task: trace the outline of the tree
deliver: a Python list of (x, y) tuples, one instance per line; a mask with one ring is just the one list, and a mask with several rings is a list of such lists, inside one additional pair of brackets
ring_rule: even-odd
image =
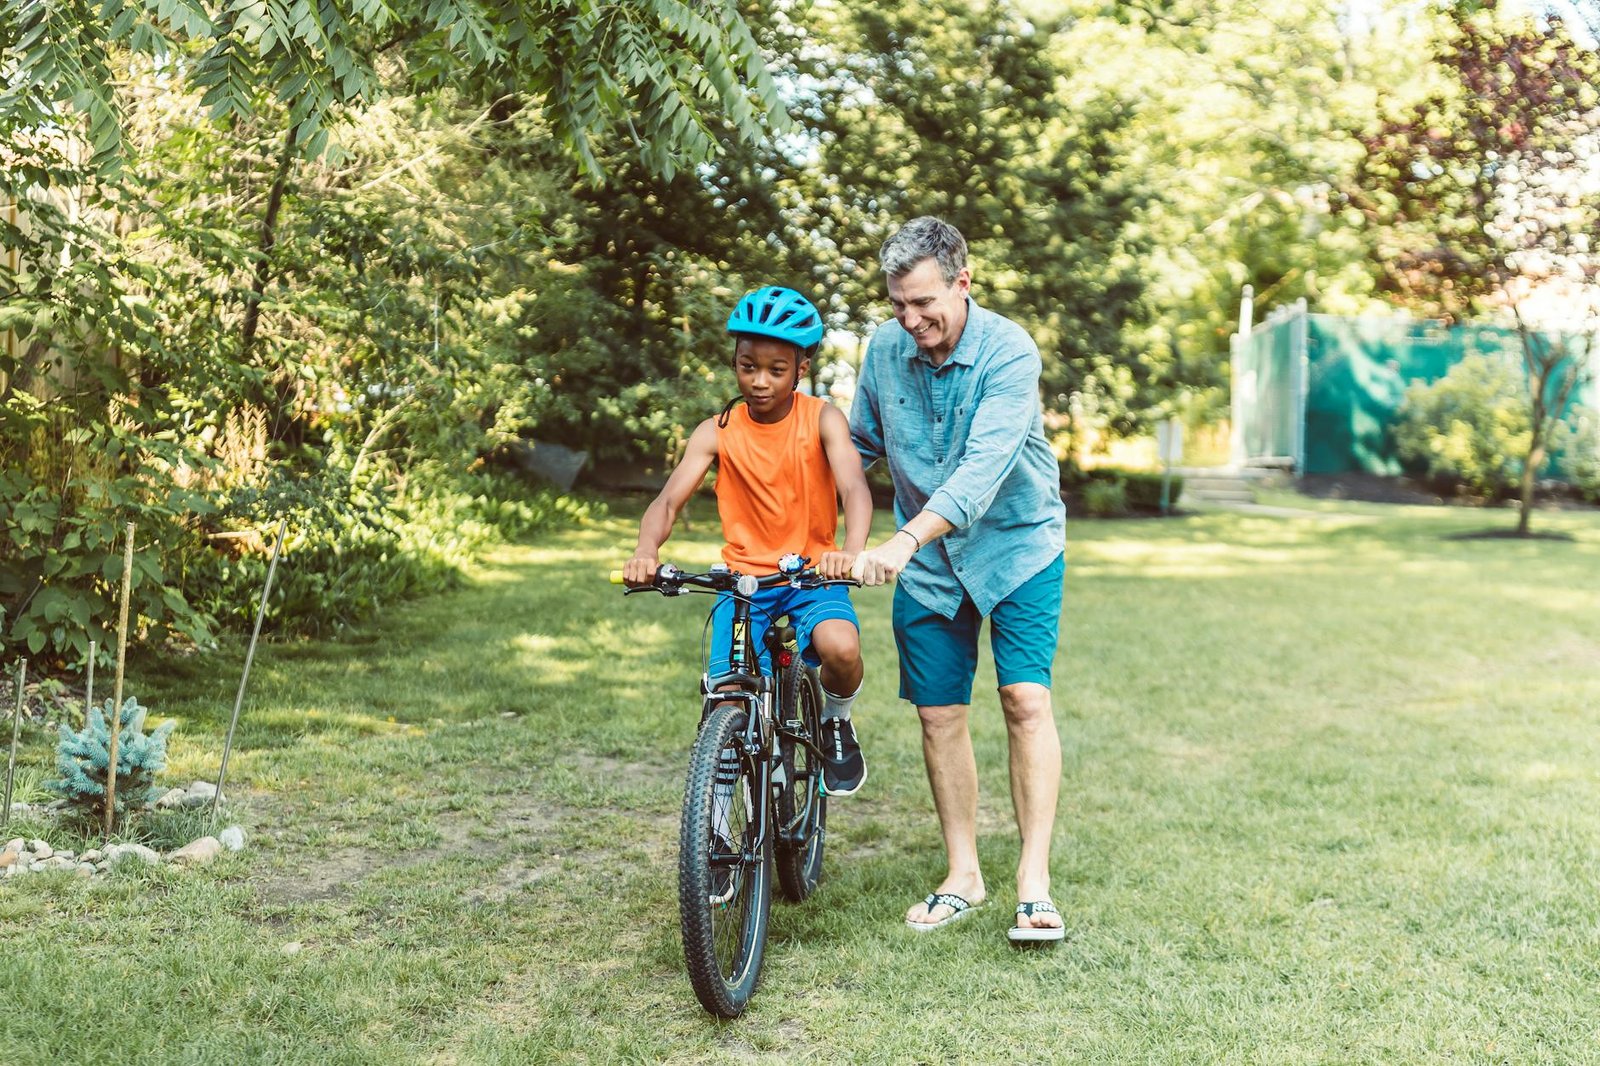
[[(1545, 463), (1553, 436), (1575, 394), (1592, 375), (1589, 354), (1600, 313), (1600, 146), (1600, 59), (1575, 43), (1558, 18), (1543, 23), (1507, 15), (1491, 2), (1462, 4), (1454, 9), (1454, 28), (1435, 58), (1448, 80), (1440, 92), (1370, 134), (1352, 197), (1379, 231), (1384, 287), (1404, 302), (1454, 318), (1470, 312), (1508, 316), (1518, 329), (1525, 372), (1530, 433), (1521, 461), (1518, 535), (1528, 535), (1537, 478)], [(1558, 344), (1547, 329), (1557, 321), (1540, 307), (1559, 307), (1564, 318), (1576, 312), (1585, 336)]]
[(1110, 93), (1069, 101), (1062, 92), (1067, 60), (1052, 51), (1052, 24), (1033, 23), (1010, 2), (818, 6), (810, 44), (797, 65), (795, 81), (808, 88), (792, 109), (810, 135), (802, 165), (791, 168), (790, 226), (804, 234), (804, 251), (815, 264), (815, 282), (840, 317), (862, 332), (883, 315), (882, 281), (868, 268), (892, 228), (920, 214), (940, 215), (963, 231), (971, 250), (980, 300), (1029, 327), (1045, 356), (1044, 385), (1048, 407), (1064, 413), (1071, 395), (1087, 392), (1102, 396), (1124, 426), (1131, 425), (1160, 389), (1165, 369), (1145, 359), (1139, 331), (1149, 316), (1140, 264), (1149, 247), (1137, 224), (1150, 195), (1126, 156), (1127, 105)]

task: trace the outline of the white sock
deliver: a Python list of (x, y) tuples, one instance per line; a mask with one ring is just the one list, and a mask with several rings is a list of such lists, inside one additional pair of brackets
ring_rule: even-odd
[(838, 696), (823, 688), (824, 704), (821, 714), (822, 719), (840, 718), (849, 721), (850, 717), (851, 706), (862, 687), (858, 683), (857, 689), (853, 692), (846, 696)]

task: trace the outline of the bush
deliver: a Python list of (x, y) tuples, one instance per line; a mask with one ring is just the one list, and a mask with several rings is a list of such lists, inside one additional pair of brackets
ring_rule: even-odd
[[(1086, 470), (1063, 464), (1061, 471), (1061, 484), (1064, 493), (1091, 515), (1124, 514), (1128, 513), (1157, 514), (1161, 513), (1161, 495), (1163, 475), (1158, 472), (1132, 471), (1111, 467), (1099, 467)], [(1169, 487), (1169, 504), (1175, 504), (1182, 492), (1183, 478), (1173, 474)], [(1107, 489), (1111, 485), (1119, 486), (1117, 490)], [(1096, 510), (1108, 506), (1112, 510)]]
[[(102, 708), (90, 708), (86, 727), (79, 732), (61, 724), (57, 753), (57, 770), (61, 777), (47, 782), (47, 787), (69, 803), (69, 810), (98, 825), (104, 819), (110, 739), (108, 719), (114, 702), (108, 698)], [(155, 797), (155, 775), (166, 767), (166, 740), (176, 723), (168, 721), (148, 735), (142, 731), (147, 711), (130, 696), (123, 703), (118, 739), (117, 770), (114, 817), (119, 822), (130, 810), (148, 806)]]
[(1600, 504), (1600, 412), (1586, 407), (1574, 407), (1567, 421), (1558, 428), (1554, 449), (1560, 453), (1562, 471), (1577, 495), (1587, 502)]
[(274, 580), (270, 609), (280, 631), (306, 634), (325, 633), (360, 622), (403, 600), (442, 591), (457, 584), (474, 554), (489, 543), (590, 517), (591, 506), (544, 489), (531, 491), (516, 477), (478, 474), (449, 485), (414, 482), (407, 493), (394, 493), (379, 487), (352, 489), (341, 474), (325, 474), (293, 481), (279, 479), (262, 488), (235, 491), (223, 504), (215, 536), (187, 553), (180, 577), (187, 600), (223, 624), (241, 628), (252, 622), (270, 559), (271, 543), (279, 516), (287, 519), (285, 546)]
[[(1122, 475), (1128, 506), (1134, 511), (1159, 513), (1161, 509), (1163, 475), (1159, 473), (1139, 472), (1127, 472)], [(1169, 505), (1175, 503), (1182, 493), (1182, 477), (1173, 474), (1169, 486)]]
[(1410, 470), (1443, 488), (1463, 488), (1476, 495), (1491, 498), (1506, 498), (1518, 490), (1524, 460), (1530, 448), (1532, 433), (1526, 385), (1521, 371), (1507, 360), (1486, 355), (1470, 355), (1457, 364), (1442, 378), (1430, 384), (1415, 384), (1407, 388), (1394, 431), (1399, 455)]
[(1084, 486), (1083, 493), (1084, 505), (1089, 514), (1098, 517), (1110, 517), (1127, 514), (1128, 505), (1124, 481), (1119, 478), (1111, 480), (1095, 480)]

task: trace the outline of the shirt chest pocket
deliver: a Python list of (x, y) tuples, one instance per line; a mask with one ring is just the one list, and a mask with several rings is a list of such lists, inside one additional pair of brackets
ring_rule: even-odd
[(901, 447), (915, 446), (929, 436), (932, 427), (927, 424), (924, 405), (918, 398), (901, 393), (892, 395), (885, 406), (884, 417), (887, 437)]

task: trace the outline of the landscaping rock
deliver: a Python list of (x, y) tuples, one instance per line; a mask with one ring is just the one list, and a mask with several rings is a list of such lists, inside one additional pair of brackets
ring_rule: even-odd
[(33, 839), (30, 845), (32, 851), (37, 859), (48, 859), (55, 853), (49, 844), (43, 840), (39, 839)]
[(216, 787), (213, 783), (204, 781), (195, 781), (187, 788), (190, 795), (199, 797), (207, 803), (216, 796)]
[(144, 845), (136, 844), (114, 844), (105, 849), (107, 867), (116, 867), (131, 859), (154, 865), (160, 864), (160, 857), (158, 853)]
[(96, 867), (93, 863), (85, 862), (76, 864), (75, 873), (79, 878), (90, 878), (96, 873)]
[(210, 861), (220, 854), (223, 847), (220, 841), (214, 836), (205, 836), (190, 843), (170, 854), (169, 861), (175, 864), (188, 864), (199, 865)]
[(153, 804), (156, 809), (173, 809), (185, 806), (189, 795), (186, 790), (179, 788), (170, 788)]
[(81, 857), (82, 861), (89, 863), (96, 863), (102, 860), (103, 856), (99, 849), (89, 849)]
[(221, 831), (218, 837), (222, 845), (230, 851), (238, 852), (244, 850), (246, 837), (242, 828), (238, 826), (230, 826)]
[(19, 852), (25, 849), (26, 843), (21, 837), (14, 838), (7, 842), (6, 846), (6, 850), (13, 850)]

